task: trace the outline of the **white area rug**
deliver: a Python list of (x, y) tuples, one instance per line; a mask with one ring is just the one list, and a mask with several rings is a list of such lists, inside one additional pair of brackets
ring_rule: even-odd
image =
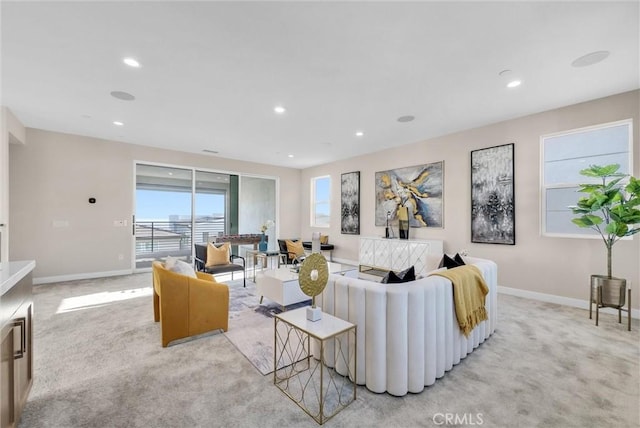
[[(228, 331), (224, 333), (227, 338), (253, 365), (263, 376), (273, 372), (274, 366), (274, 320), (272, 315), (281, 312), (279, 305), (269, 301), (265, 298), (262, 305), (259, 304), (259, 296), (257, 296), (255, 283), (248, 281), (246, 288), (242, 286), (242, 281), (227, 282), (230, 289), (230, 303), (229, 326)], [(296, 305), (292, 305), (286, 309), (309, 305), (309, 301)]]
[(224, 333), (229, 340), (256, 368), (261, 374), (265, 375), (273, 371), (274, 351), (274, 334), (273, 319), (253, 311), (247, 311), (237, 318), (229, 321), (229, 330)]

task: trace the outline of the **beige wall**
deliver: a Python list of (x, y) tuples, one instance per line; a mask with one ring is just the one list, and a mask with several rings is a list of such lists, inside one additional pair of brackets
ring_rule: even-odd
[[(309, 227), (309, 181), (311, 177), (329, 174), (332, 178), (332, 223), (329, 232), (331, 243), (335, 244), (334, 258), (345, 260), (358, 260), (358, 236), (340, 234), (340, 173), (360, 170), (361, 176), (361, 236), (384, 236), (384, 228), (375, 227), (374, 175), (376, 171), (444, 160), (445, 177), (444, 204), (444, 229), (410, 229), (411, 238), (444, 239), (445, 251), (450, 252), (468, 249), (471, 255), (495, 260), (499, 267), (499, 285), (512, 288), (588, 301), (588, 278), (591, 273), (606, 273), (606, 250), (601, 240), (548, 238), (540, 235), (540, 135), (624, 119), (633, 118), (634, 162), (634, 176), (640, 176), (639, 121), (640, 91), (634, 91), (606, 98), (491, 125), (335, 163), (303, 170), (301, 186), (301, 236), (310, 237), (313, 229)], [(516, 245), (471, 244), (470, 237), (470, 150), (515, 142)], [(638, 296), (640, 289), (640, 237), (636, 235), (632, 241), (620, 241), (614, 248), (613, 273), (617, 276), (626, 278), (632, 282), (634, 296)], [(633, 307), (638, 308), (639, 297), (635, 297)]]
[[(27, 129), (25, 145), (10, 145), (10, 215), (13, 220), (11, 226), (10, 256), (12, 260), (36, 259), (35, 278), (70, 277), (96, 273), (125, 271), (132, 268), (132, 239), (130, 223), (133, 212), (134, 160), (280, 178), (279, 201), (290, 201), (299, 199), (300, 170), (219, 158), (211, 156), (164, 150), (85, 137), (33, 129)], [(297, 235), (300, 214), (297, 208), (288, 203), (279, 207), (278, 233), (282, 235)], [(117, 227), (113, 225), (114, 220), (127, 220), (129, 227)], [(53, 227), (55, 222), (68, 222), (67, 227)], [(98, 199), (95, 204), (88, 204), (89, 196)]]
[(9, 144), (23, 144), (25, 141), (25, 135), (26, 131), (23, 125), (13, 114), (9, 109), (3, 106), (0, 110), (0, 226), (0, 263), (9, 261), (9, 156)]

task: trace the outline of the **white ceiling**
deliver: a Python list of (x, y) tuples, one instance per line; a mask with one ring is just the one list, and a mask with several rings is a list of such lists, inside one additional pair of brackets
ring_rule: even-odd
[[(2, 104), (8, 106), (26, 126), (137, 144), (201, 153), (203, 149), (219, 151), (219, 156), (299, 168), (312, 166), (571, 104), (640, 88), (639, 2), (632, 2), (209, 2), (1, 2), (2, 37)], [(604, 50), (611, 51), (606, 61), (584, 68), (571, 67), (571, 62), (584, 54)], [(506, 68), (524, 83), (516, 89), (506, 89), (507, 78), (497, 74)], [(121, 101), (109, 95), (114, 90), (135, 94), (136, 101)], [(143, 66), (136, 70), (121, 63), (126, 55), (138, 59)], [(281, 117), (272, 110), (279, 103), (288, 109)], [(398, 123), (398, 116), (415, 115), (413, 122)], [(114, 119), (126, 123), (122, 128), (112, 124)], [(354, 136), (357, 130), (365, 131), (363, 137)]]

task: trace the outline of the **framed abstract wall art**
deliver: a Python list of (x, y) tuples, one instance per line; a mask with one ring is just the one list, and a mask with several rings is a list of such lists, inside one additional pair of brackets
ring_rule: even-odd
[(386, 226), (388, 220), (396, 220), (399, 207), (408, 207), (410, 227), (443, 227), (443, 201), (444, 161), (433, 163), (378, 172), (375, 173), (375, 187), (376, 203), (375, 226)]
[(341, 174), (341, 234), (354, 234), (358, 235), (360, 232), (360, 171)]
[(471, 243), (481, 243), (515, 245), (515, 203), (514, 180), (514, 143), (476, 150), (471, 152)]

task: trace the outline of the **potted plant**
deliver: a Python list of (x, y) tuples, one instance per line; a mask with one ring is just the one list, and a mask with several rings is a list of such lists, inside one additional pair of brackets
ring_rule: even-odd
[[(569, 207), (578, 217), (572, 219), (573, 223), (580, 227), (593, 229), (600, 234), (607, 250), (607, 275), (591, 275), (590, 317), (591, 319), (591, 304), (594, 300), (594, 290), (602, 285), (602, 292), (601, 301), (603, 305), (620, 308), (624, 306), (626, 285), (626, 279), (612, 277), (612, 249), (614, 244), (624, 237), (634, 235), (640, 231), (640, 181), (632, 176), (618, 172), (620, 165), (616, 164), (602, 166), (593, 165), (580, 171), (580, 175), (600, 179), (599, 183), (580, 184), (579, 192), (588, 194), (579, 199), (576, 206)], [(623, 180), (629, 176), (628, 184)]]

